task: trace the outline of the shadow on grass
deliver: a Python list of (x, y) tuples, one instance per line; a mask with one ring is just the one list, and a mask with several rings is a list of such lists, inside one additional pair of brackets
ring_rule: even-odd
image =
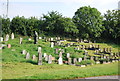
[(26, 63), (30, 63), (36, 65), (37, 65), (37, 62), (36, 61), (28, 60), (27, 59)]

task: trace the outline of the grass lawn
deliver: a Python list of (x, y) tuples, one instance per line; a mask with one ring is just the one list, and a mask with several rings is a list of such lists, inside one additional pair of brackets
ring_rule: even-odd
[(115, 63), (106, 64), (102, 64), (94, 65), (92, 66), (82, 67), (70, 65), (63, 65), (51, 64), (39, 66), (38, 65), (34, 65), (30, 63), (3, 63), (2, 70), (2, 78), (5, 79), (69, 79), (78, 78), (87, 77), (94, 76), (111, 75), (118, 75), (118, 62)]

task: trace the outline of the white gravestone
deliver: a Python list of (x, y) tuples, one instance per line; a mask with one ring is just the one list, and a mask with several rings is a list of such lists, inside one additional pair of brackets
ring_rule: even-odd
[(54, 43), (52, 41), (51, 43), (51, 47), (53, 48), (54, 47)]
[(9, 39), (9, 35), (7, 33), (5, 41), (8, 41)]
[(19, 43), (22, 44), (22, 39), (24, 39), (20, 37), (20, 39)]
[(14, 33), (11, 34), (11, 39), (14, 39)]
[(62, 57), (59, 57), (58, 62), (59, 65), (63, 64), (63, 62)]
[(82, 60), (82, 58), (78, 58), (78, 62), (81, 62)]
[(3, 37), (0, 37), (0, 42), (3, 42)]

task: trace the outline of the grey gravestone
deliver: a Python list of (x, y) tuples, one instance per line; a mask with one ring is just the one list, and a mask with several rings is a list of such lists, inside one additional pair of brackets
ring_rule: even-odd
[(10, 40), (9, 39), (9, 35), (7, 33), (5, 40), (6, 41)]
[(112, 52), (112, 48), (109, 48), (109, 52), (111, 53)]
[(71, 65), (71, 58), (68, 58), (68, 64)]
[(78, 62), (81, 62), (82, 60), (82, 58), (78, 58)]
[(38, 65), (42, 65), (42, 56), (41, 47), (39, 47), (38, 54)]
[(55, 47), (54, 46), (54, 42), (51, 42), (51, 48)]
[(24, 39), (20, 37), (19, 43), (22, 44), (22, 39)]
[(0, 37), (0, 42), (3, 42), (3, 37)]
[(30, 56), (29, 51), (26, 55), (26, 59), (30, 59)]
[(60, 52), (59, 55), (59, 57), (62, 57), (62, 52)]
[(32, 58), (32, 60), (36, 60), (36, 55), (33, 55)]
[(59, 48), (56, 48), (55, 50), (55, 54), (58, 54)]
[(48, 64), (51, 64), (52, 62), (52, 55), (49, 55), (48, 58)]
[(35, 30), (34, 39), (34, 44), (37, 44), (38, 42), (38, 34)]
[(94, 60), (94, 57), (92, 56), (91, 55), (90, 60)]
[(24, 55), (26, 55), (27, 51), (25, 50), (23, 50), (22, 53)]
[(74, 58), (73, 60), (73, 64), (75, 64), (77, 62), (77, 58)]
[(14, 39), (14, 33), (11, 34), (11, 39)]
[(86, 58), (88, 57), (84, 56), (84, 60), (88, 59)]

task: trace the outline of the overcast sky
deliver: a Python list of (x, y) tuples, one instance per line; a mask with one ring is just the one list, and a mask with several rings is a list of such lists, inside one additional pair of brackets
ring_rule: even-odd
[[(39, 18), (40, 16), (41, 18), (42, 14), (47, 14), (48, 11), (57, 11), (63, 15), (63, 16), (70, 17), (72, 18), (74, 14), (77, 10), (79, 8), (83, 6), (89, 6), (97, 8), (102, 14), (106, 12), (107, 10), (111, 10), (119, 8), (118, 7), (118, 1), (120, 0), (9, 0), (9, 4), (8, 17), (11, 18), (12, 18), (19, 15), (20, 16), (25, 16), (27, 18), (31, 16), (35, 16)], [(1, 15), (6, 14), (7, 9), (5, 8), (7, 8), (6, 4), (7, 0), (0, 0), (1, 2), (0, 7), (1, 5), (1, 7), (0, 11)]]

